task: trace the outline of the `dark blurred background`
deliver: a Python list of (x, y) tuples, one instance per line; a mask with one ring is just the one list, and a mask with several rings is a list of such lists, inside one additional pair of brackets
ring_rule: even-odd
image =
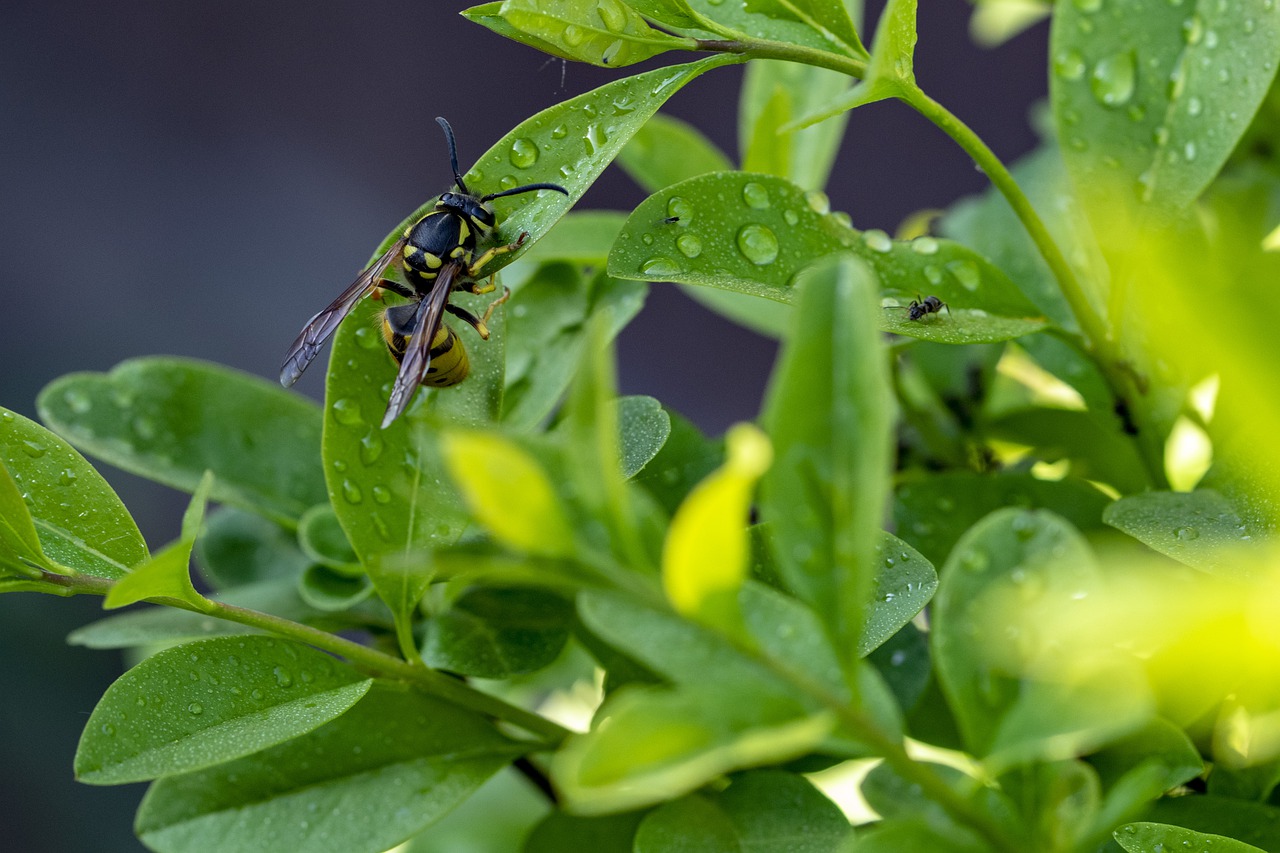
[[(39, 388), (67, 371), (102, 371), (129, 357), (165, 352), (217, 361), (274, 380), (283, 352), (306, 318), (339, 292), (390, 228), (426, 199), (448, 187), (447, 161), (434, 115), (448, 116), (458, 134), (463, 169), (513, 126), (534, 112), (613, 79), (617, 73), (559, 62), (465, 22), (453, 3), (380, 0), (343, 4), (233, 0), (202, 4), (152, 0), (107, 4), (76, 0), (8, 0), (0, 6), (0, 381), (0, 404), (31, 417)], [(130, 823), (142, 787), (94, 788), (72, 782), (72, 758), (79, 731), (97, 699), (122, 668), (118, 655), (66, 647), (64, 635), (99, 614), (98, 601), (11, 595), (0, 599), (0, 847), (15, 851), (139, 850)], [(713, 433), (756, 414), (775, 351), (772, 343), (721, 320), (668, 286), (654, 286), (647, 307), (618, 343), (622, 390), (654, 395)], [(857, 227), (893, 230), (905, 216), (984, 189), (984, 178), (948, 138), (894, 101), (855, 110), (829, 192), (833, 208), (848, 211)], [(993, 51), (974, 48), (967, 35), (967, 0), (922, 3), (916, 74), (924, 89), (967, 121), (1007, 163), (1033, 147), (1027, 109), (1046, 92), (1044, 24)], [(727, 152), (736, 156), (736, 93), (742, 69), (730, 67), (701, 77), (671, 100), (665, 110), (697, 125)], [(175, 536), (186, 498), (113, 470), (104, 470), (155, 549)], [(611, 168), (578, 207), (630, 209), (644, 196), (621, 172)], [(298, 383), (302, 393), (321, 396), (322, 369)], [(883, 3), (869, 0), (870, 21)]]

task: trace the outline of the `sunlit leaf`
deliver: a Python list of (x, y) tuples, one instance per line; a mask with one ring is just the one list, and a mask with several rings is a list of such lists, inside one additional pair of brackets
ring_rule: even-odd
[[(695, 43), (690, 39), (678, 38), (650, 27), (643, 17), (619, 0), (562, 0), (552, 5), (535, 0), (504, 0), (496, 15), (524, 36), (532, 36), (532, 46), (551, 45), (555, 55), (606, 67), (620, 67), (640, 62), (669, 50), (692, 49)], [(488, 15), (471, 18), (487, 26)], [(499, 29), (499, 34), (512, 35)]]
[(1263, 849), (1226, 837), (1197, 832), (1179, 827), (1147, 822), (1125, 824), (1114, 832), (1114, 839), (1128, 853), (1161, 853), (1164, 849), (1172, 850), (1181, 847), (1191, 849), (1210, 849), (1224, 853), (1264, 853)]

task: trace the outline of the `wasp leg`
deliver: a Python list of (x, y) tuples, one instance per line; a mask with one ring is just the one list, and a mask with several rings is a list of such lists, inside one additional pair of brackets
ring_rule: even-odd
[(496, 289), (495, 280), (495, 275), (490, 275), (486, 283), (482, 284), (478, 281), (474, 280), (459, 286), (468, 292), (476, 295), (480, 295), (492, 292)]
[(474, 327), (480, 337), (488, 341), (490, 334), (487, 324), (495, 309), (510, 298), (511, 293), (509, 288), (504, 287), (502, 296), (494, 301), (489, 305), (480, 319), (462, 307), (450, 303), (445, 306), (445, 310)]
[(504, 246), (498, 246), (490, 248), (476, 259), (467, 269), (467, 276), (474, 279), (480, 276), (480, 270), (498, 255), (508, 253), (516, 250), (526, 241), (529, 235), (523, 231), (515, 242)]
[(403, 297), (411, 299), (417, 299), (417, 294), (413, 289), (406, 285), (390, 279), (380, 279), (372, 295), (375, 300), (381, 300), (381, 290), (386, 289)]

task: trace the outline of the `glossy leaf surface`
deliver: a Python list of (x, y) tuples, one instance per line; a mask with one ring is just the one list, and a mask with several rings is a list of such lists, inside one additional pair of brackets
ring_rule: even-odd
[[(56, 563), (86, 574), (109, 579), (118, 578), (148, 557), (147, 547), (135, 522), (114, 491), (96, 470), (65, 441), (29, 419), (0, 408), (0, 461), (13, 485), (12, 491), (0, 485), (6, 495), (3, 516), (14, 531), (5, 535), (17, 537), (8, 547), (20, 546), (27, 557), (33, 556), (35, 546)], [(30, 541), (30, 531), (19, 532), (19, 525), (33, 524), (38, 541)]]
[(305, 398), (288, 393), (273, 383), (216, 365), (178, 358), (156, 357), (125, 361), (108, 373), (79, 373), (62, 377), (46, 387), (37, 400), (42, 419), (88, 453), (125, 470), (190, 493), (208, 469), (216, 474), (211, 499), (263, 514), (291, 526), (306, 509), (327, 499), (318, 460), (321, 423), (317, 407)]
[(78, 780), (92, 784), (121, 784), (192, 771), (229, 761), (304, 734), (343, 714), (367, 692), (371, 683), (326, 655), (294, 642), (265, 637), (246, 636), (206, 639), (161, 651), (127, 672), (110, 687), (88, 720), (74, 761)]

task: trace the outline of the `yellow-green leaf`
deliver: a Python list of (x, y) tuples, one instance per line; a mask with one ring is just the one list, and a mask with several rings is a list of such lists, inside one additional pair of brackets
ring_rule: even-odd
[(749, 566), (748, 518), (754, 486), (772, 461), (772, 449), (764, 433), (750, 424), (739, 424), (727, 433), (728, 457), (724, 465), (706, 478), (689, 495), (674, 515), (665, 543), (662, 564), (664, 587), (668, 598), (678, 612), (717, 621), (710, 609), (721, 603), (736, 603), (735, 594), (747, 575)]
[(562, 506), (546, 473), (534, 457), (509, 440), (490, 432), (450, 431), (443, 436), (443, 443), (446, 466), (473, 515), (502, 544), (522, 552), (550, 556), (564, 556), (573, 552), (573, 536)]

